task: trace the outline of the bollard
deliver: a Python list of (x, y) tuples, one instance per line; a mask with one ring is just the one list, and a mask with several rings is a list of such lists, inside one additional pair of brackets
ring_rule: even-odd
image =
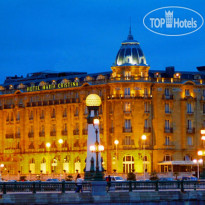
[(159, 182), (157, 180), (155, 183), (155, 191), (159, 191)]
[(33, 194), (36, 194), (36, 185), (35, 187), (36, 183), (34, 181), (33, 184)]
[(6, 194), (6, 185), (7, 184), (3, 183), (3, 194)]
[(65, 193), (65, 181), (62, 181), (62, 193)]
[(181, 184), (181, 192), (184, 192), (184, 184), (182, 179)]
[(129, 181), (129, 192), (132, 192), (132, 183), (133, 182)]

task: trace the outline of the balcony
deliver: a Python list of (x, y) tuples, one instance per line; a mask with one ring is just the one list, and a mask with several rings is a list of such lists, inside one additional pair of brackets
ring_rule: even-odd
[(62, 129), (61, 134), (66, 136), (68, 133), (68, 131), (67, 130), (63, 130)]
[(39, 137), (45, 137), (45, 132), (44, 131), (40, 131), (39, 133)]
[(73, 135), (79, 135), (79, 131), (80, 130), (77, 129), (73, 130)]
[(14, 138), (14, 134), (6, 134), (6, 139), (10, 139)]
[(88, 133), (88, 129), (83, 129), (83, 135), (87, 135)]
[(195, 128), (187, 128), (187, 134), (194, 134), (195, 132)]
[(173, 128), (164, 128), (164, 133), (173, 133)]
[(173, 100), (173, 95), (165, 95), (165, 93), (162, 97), (162, 99), (167, 100)]
[(109, 129), (110, 133), (114, 133), (114, 127), (112, 127)]
[(151, 133), (151, 127), (144, 127), (144, 133)]
[(34, 133), (33, 132), (29, 132), (28, 135), (29, 138), (33, 138), (34, 137)]
[(56, 131), (51, 131), (50, 134), (50, 136), (56, 136)]
[(127, 128), (123, 127), (123, 133), (132, 133), (132, 127)]

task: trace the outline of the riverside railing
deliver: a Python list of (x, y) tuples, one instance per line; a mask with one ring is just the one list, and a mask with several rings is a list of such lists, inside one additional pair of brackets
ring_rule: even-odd
[[(176, 190), (174, 191), (182, 191), (182, 192), (190, 190), (205, 190), (205, 181), (124, 181), (122, 182), (111, 182), (109, 187), (108, 185), (107, 187), (107, 191), (123, 192), (146, 191), (161, 191), (165, 190), (170, 191)], [(0, 193), (4, 194), (11, 193), (29, 192), (34, 194), (38, 192), (59, 192), (63, 193), (76, 190), (76, 183), (74, 182), (66, 182), (62, 181), (64, 182), (0, 182)], [(86, 192), (91, 192), (92, 188), (92, 182), (83, 182), (83, 191)]]

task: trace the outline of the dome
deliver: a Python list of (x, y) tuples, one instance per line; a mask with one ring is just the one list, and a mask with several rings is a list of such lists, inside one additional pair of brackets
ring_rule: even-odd
[(117, 54), (115, 62), (115, 66), (122, 66), (129, 65), (127, 66), (134, 65), (141, 65), (146, 66), (146, 59), (142, 51), (142, 50), (139, 45), (139, 42), (133, 39), (133, 37), (131, 33), (131, 28), (130, 26), (129, 34), (126, 40), (122, 42), (122, 45), (119, 50)]

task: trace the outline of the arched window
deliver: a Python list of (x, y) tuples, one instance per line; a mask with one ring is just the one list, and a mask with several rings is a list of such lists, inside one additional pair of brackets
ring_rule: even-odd
[(130, 155), (127, 155), (123, 157), (123, 173), (129, 173), (133, 171), (134, 169), (134, 157)]

